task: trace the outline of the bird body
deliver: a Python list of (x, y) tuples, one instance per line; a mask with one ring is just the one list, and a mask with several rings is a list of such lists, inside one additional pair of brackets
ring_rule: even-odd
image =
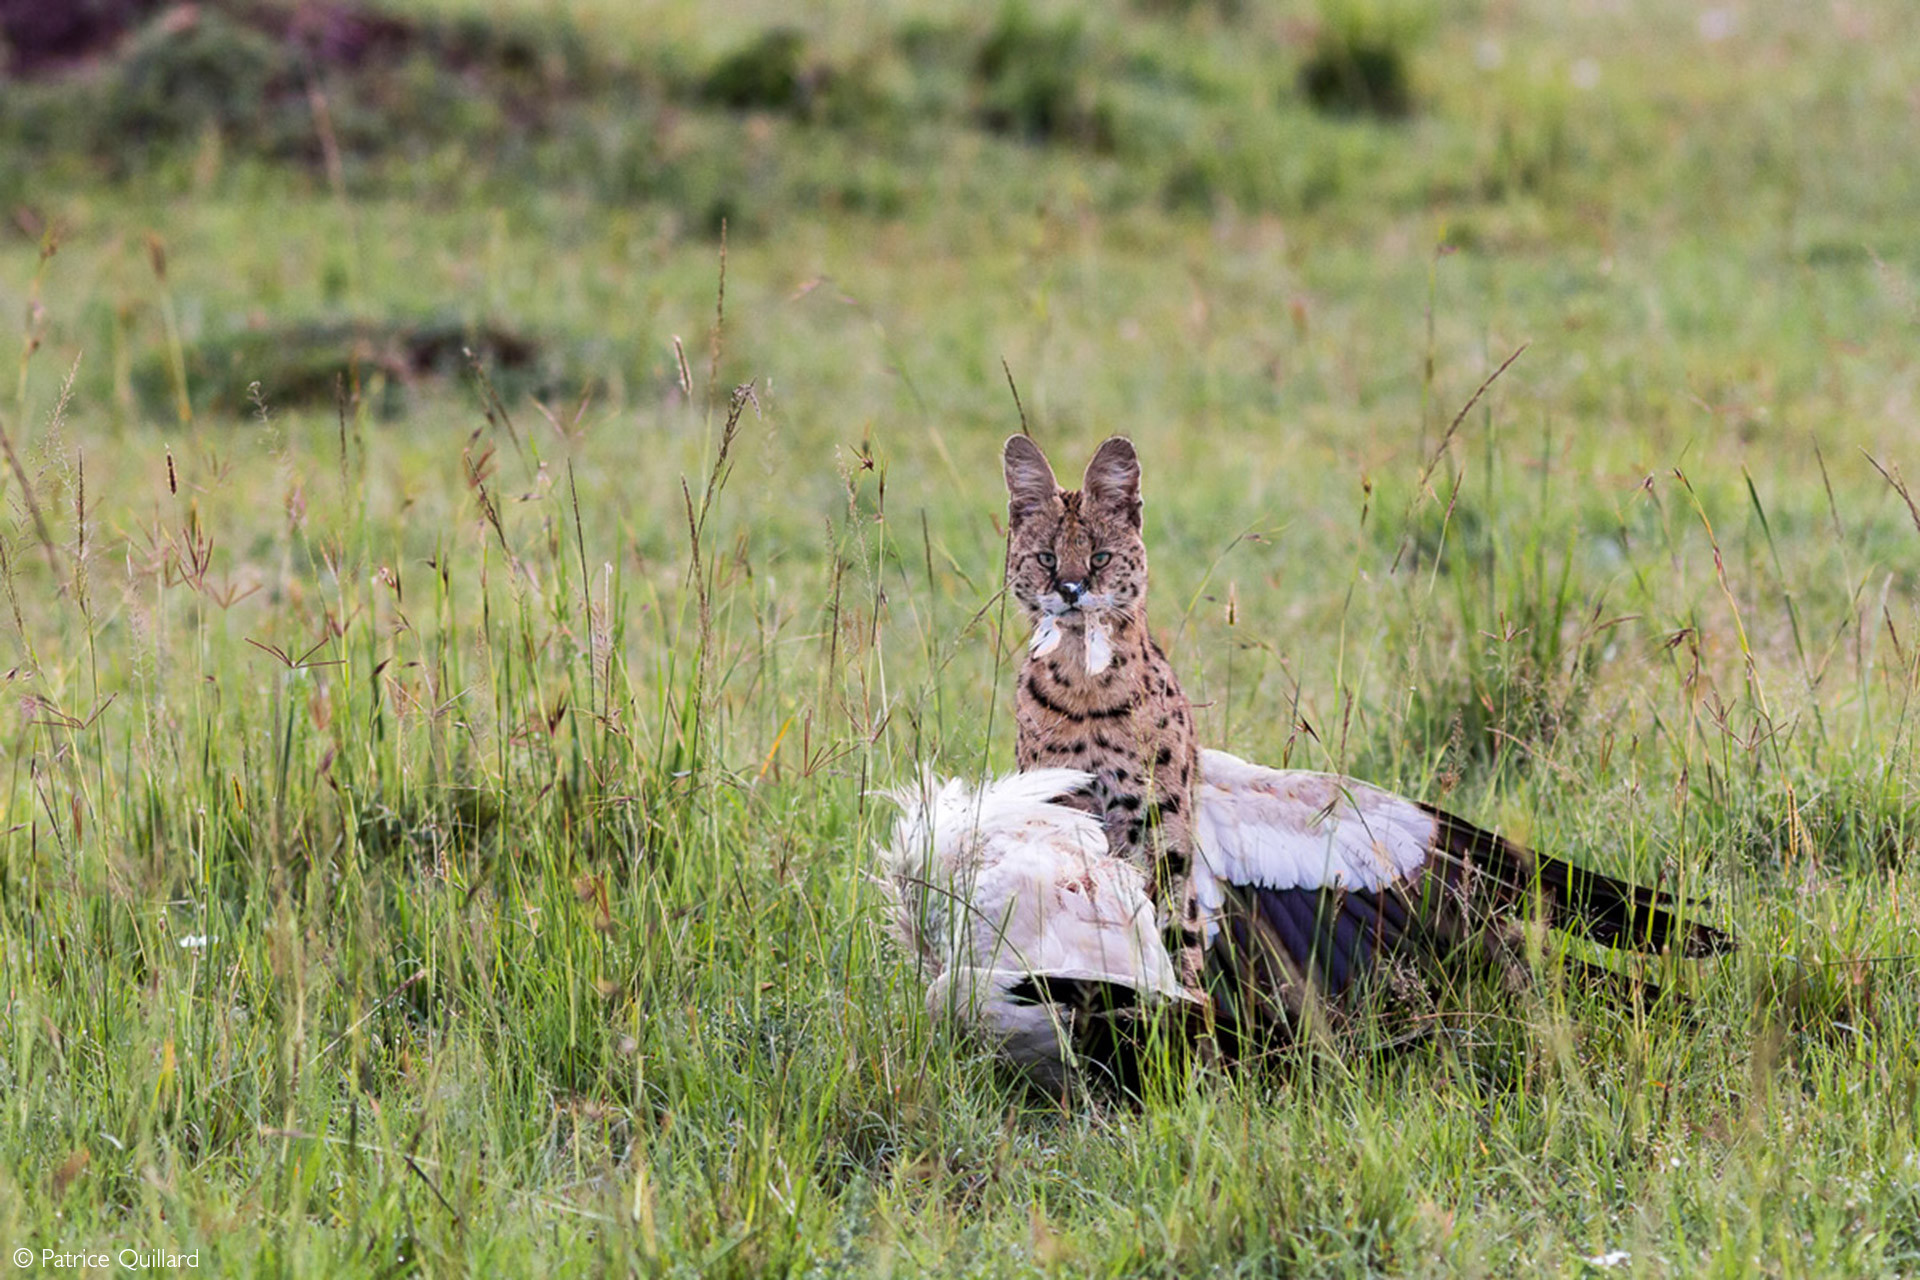
[[(1112, 1045), (1114, 1019), (1143, 1018), (1157, 1008), (1206, 1009), (1238, 1056), (1259, 1056), (1338, 1017), (1333, 1005), (1394, 956), (1430, 959), (1482, 940), (1491, 928), (1536, 917), (1616, 947), (1707, 956), (1732, 945), (1726, 934), (1683, 918), (1675, 898), (1532, 852), (1462, 820), (1358, 780), (1328, 773), (1266, 768), (1222, 751), (1204, 750), (1195, 789), (1193, 882), (1210, 975), (1205, 995), (1182, 984), (1158, 926), (1144, 870), (1112, 851), (1098, 819), (1061, 801), (1084, 793), (1090, 775), (1067, 769), (1035, 769), (977, 787), (925, 775), (918, 786), (888, 793), (902, 809), (881, 859), (898, 935), (927, 967), (929, 1011), (989, 1036), (1012, 1062), (1056, 1083), (1089, 1044)], [(1175, 1023), (1185, 1035), (1210, 1020), (1184, 1017)]]
[(1048, 769), (1018, 774), (978, 787), (924, 775), (918, 785), (887, 793), (901, 810), (879, 859), (893, 904), (895, 933), (921, 961), (929, 980), (926, 996), (929, 1010), (986, 1035), (1013, 1061), (1049, 1083), (1063, 1079), (1076, 1037), (1109, 1034), (1093, 1024), (1111, 1016), (1127, 1017), (1162, 1001), (1188, 1001), (1159, 936), (1142, 869), (1110, 853), (1101, 823), (1087, 812), (1054, 802), (1084, 789), (1091, 777), (1077, 770)]

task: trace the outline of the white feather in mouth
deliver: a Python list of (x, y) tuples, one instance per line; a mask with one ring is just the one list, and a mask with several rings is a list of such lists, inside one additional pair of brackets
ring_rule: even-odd
[(1057, 617), (1052, 615), (1044, 615), (1037, 625), (1029, 644), (1028, 657), (1033, 658), (1043, 658), (1057, 649), (1064, 636)]
[[(1097, 618), (1087, 617), (1084, 630), (1086, 667), (1090, 674), (1099, 674), (1110, 666), (1113, 656), (1112, 643), (1107, 629)], [(1028, 656), (1035, 659), (1043, 658), (1054, 652), (1063, 641), (1065, 634), (1057, 615), (1044, 615), (1037, 624), (1029, 643)]]
[(1088, 618), (1086, 625), (1086, 663), (1089, 674), (1098, 674), (1106, 670), (1111, 663), (1113, 652), (1109, 636), (1103, 624), (1095, 618)]

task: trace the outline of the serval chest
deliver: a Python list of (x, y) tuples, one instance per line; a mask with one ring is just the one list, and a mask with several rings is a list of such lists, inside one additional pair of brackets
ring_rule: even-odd
[(1156, 880), (1171, 882), (1187, 876), (1190, 858), (1189, 821), (1197, 754), (1189, 705), (1162, 651), (1149, 637), (1144, 621), (1122, 616), (1107, 626), (1110, 651), (1104, 670), (1090, 671), (1085, 628), (1069, 630), (1050, 653), (1028, 656), (1021, 673), (1016, 703), (1018, 765), (1022, 769), (1057, 766), (1083, 769), (1094, 776), (1086, 795), (1087, 807), (1101, 818), (1114, 851), (1157, 871)]

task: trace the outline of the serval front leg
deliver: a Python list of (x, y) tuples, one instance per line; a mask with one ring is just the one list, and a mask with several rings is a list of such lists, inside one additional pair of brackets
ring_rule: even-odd
[(1148, 846), (1155, 854), (1150, 879), (1164, 939), (1182, 987), (1202, 1004), (1206, 1029), (1198, 1044), (1202, 1062), (1212, 1065), (1219, 1060), (1219, 1048), (1215, 1034), (1213, 1002), (1207, 984), (1204, 929), (1192, 866), (1195, 850), (1186, 805), (1170, 796), (1149, 809), (1151, 827)]

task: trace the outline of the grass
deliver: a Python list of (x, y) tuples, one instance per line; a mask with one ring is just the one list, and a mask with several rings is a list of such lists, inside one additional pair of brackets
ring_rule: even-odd
[[(221, 1273), (1565, 1274), (1619, 1249), (1618, 1275), (1898, 1275), (1920, 1271), (1915, 856), (1916, 520), (1890, 476), (1910, 476), (1920, 245), (1902, 9), (1746, 4), (1722, 27), (1656, 4), (1590, 10), (1524, 2), (1400, 24), (1413, 87), (1406, 119), (1320, 117), (1297, 86), (1334, 10), (1308, 5), (829, 9), (527, 6), (525, 27), (602, 59), (534, 129), (508, 119), (400, 134), (356, 119), (336, 168), (290, 106), (247, 130), (203, 122), (100, 164), (84, 119), (1, 165), (0, 314), (18, 318), (20, 362), (0, 387), (6, 441), (0, 652), (0, 1251), (180, 1247)], [(1263, 1080), (1206, 1079), (1141, 1105), (1031, 1098), (924, 1016), (911, 966), (885, 939), (869, 850), (889, 816), (863, 796), (926, 761), (963, 773), (1011, 766), (1010, 676), (1020, 637), (999, 603), (999, 441), (1018, 426), (1008, 370), (1037, 436), (1068, 460), (1124, 430), (1144, 457), (1156, 619), (1212, 742), (1276, 764), (1359, 769), (1549, 850), (1707, 893), (1743, 949), (1671, 981), (1692, 1007), (1622, 1008), (1549, 980), (1527, 1001), (1474, 991), (1432, 1048)], [(390, 366), (280, 338), (409, 332), (427, 320), (451, 333), (520, 335), (561, 362), (533, 385), (439, 361), (392, 389)], [(795, 70), (796, 107), (730, 108), (710, 73), (756, 47)], [(420, 103), (446, 86), (419, 65), (379, 103)], [(488, 7), (445, 3), (409, 12), (457, 31)]]

